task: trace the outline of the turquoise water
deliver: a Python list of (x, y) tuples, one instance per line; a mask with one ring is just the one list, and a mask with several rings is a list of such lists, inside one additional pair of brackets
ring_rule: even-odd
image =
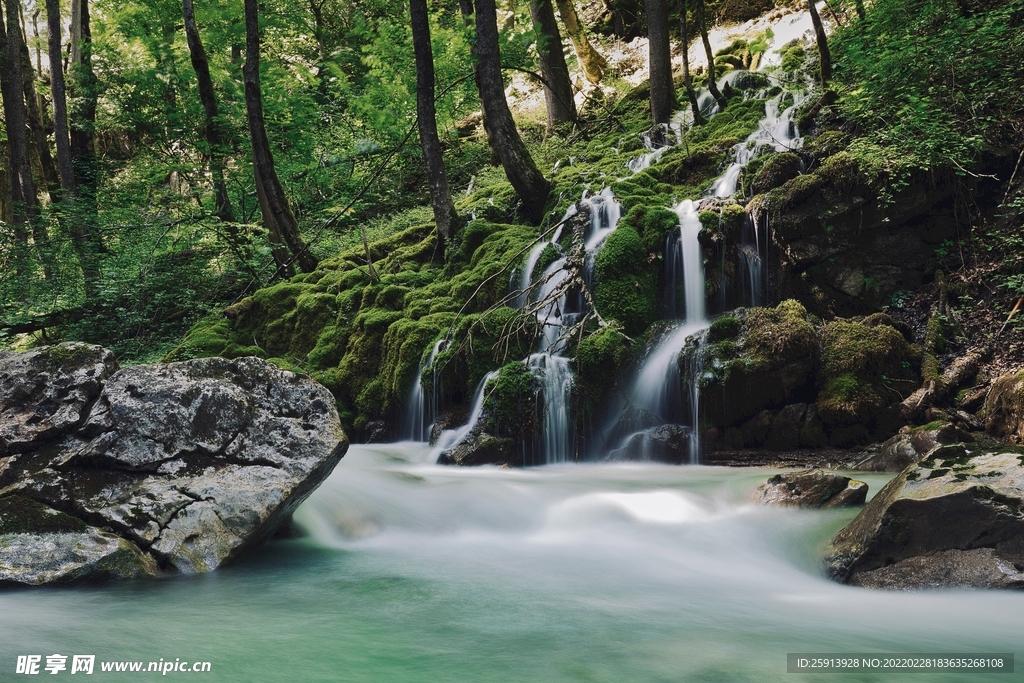
[[(1024, 594), (967, 591), (873, 592), (833, 584), (824, 578), (816, 560), (821, 547), (856, 511), (765, 510), (744, 499), (769, 473), (765, 470), (639, 465), (558, 466), (524, 471), (442, 468), (429, 464), (425, 446), (354, 446), (332, 476), (295, 515), (308, 534), (302, 539), (272, 542), (216, 574), (99, 587), (13, 591), (0, 594), (0, 680), (34, 680), (13, 674), (19, 654), (92, 654), (100, 661), (210, 661), (210, 673), (101, 673), (83, 680), (103, 681), (190, 680), (223, 681), (897, 681), (908, 675), (786, 674), (786, 652), (1013, 652), (1024, 633)], [(1021, 680), (1022, 674), (913, 674), (911, 681)], [(887, 477), (868, 476), (873, 492)]]

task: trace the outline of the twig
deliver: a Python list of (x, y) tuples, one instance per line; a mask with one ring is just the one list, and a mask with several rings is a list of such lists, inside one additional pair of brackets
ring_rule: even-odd
[(1022, 303), (1024, 303), (1024, 296), (1017, 299), (1017, 301), (1013, 308), (1010, 312), (1006, 320), (996, 335), (997, 339), (999, 337), (1008, 325), (1013, 317), (1015, 316), (1021, 307)]

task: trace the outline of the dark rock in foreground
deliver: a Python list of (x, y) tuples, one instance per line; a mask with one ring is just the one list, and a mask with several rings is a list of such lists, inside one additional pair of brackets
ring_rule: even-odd
[(853, 469), (860, 471), (898, 472), (924, 458), (926, 454), (938, 446), (973, 440), (971, 436), (949, 423), (944, 423), (927, 428), (917, 429), (900, 433), (887, 440), (879, 450), (856, 464)]
[(948, 586), (998, 588), (1024, 588), (1024, 455), (1021, 451), (987, 450), (961, 444), (936, 447), (918, 464), (910, 466), (885, 486), (853, 521), (836, 535), (828, 548), (826, 562), (829, 573), (836, 580), (865, 587), (905, 589)]
[[(158, 566), (191, 573), (211, 571), (267, 538), (323, 480), (345, 454), (347, 444), (331, 394), (317, 383), (256, 358), (229, 360), (214, 358), (118, 370), (109, 351), (82, 344), (65, 344), (21, 354), (0, 354), (0, 376), (13, 382), (0, 395), (0, 583), (29, 585), (154, 575)], [(31, 378), (37, 370), (46, 378), (45, 391)], [(81, 364), (77, 372), (69, 358)]]
[(865, 502), (868, 490), (867, 484), (844, 476), (816, 469), (810, 471), (775, 475), (757, 489), (754, 494), (754, 500), (764, 504), (795, 507), (832, 508), (861, 505)]

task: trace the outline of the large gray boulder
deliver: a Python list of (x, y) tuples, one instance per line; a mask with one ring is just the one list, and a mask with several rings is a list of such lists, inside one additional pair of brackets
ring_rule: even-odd
[(855, 465), (853, 469), (861, 471), (900, 472), (910, 465), (920, 461), (929, 452), (940, 445), (959, 443), (973, 440), (971, 436), (950, 423), (943, 423), (900, 432), (884, 442), (878, 450), (869, 454)]
[(834, 537), (828, 549), (826, 563), (830, 576), (839, 581), (867, 587), (903, 589), (948, 586), (1024, 589), (1024, 450), (984, 450), (971, 444), (941, 445), (926, 455), (925, 459), (901, 472), (868, 503), (858, 517)]
[[(112, 374), (75, 421), (65, 417), (63, 431), (50, 431), (51, 440), (27, 451), (19, 440), (19, 453), (0, 460), (0, 503), (10, 498), (33, 501), (79, 523), (75, 529), (42, 534), (21, 529), (16, 513), (0, 529), (0, 548), (19, 546), (17, 561), (0, 551), (0, 579), (30, 584), (151, 574), (158, 566), (190, 573), (211, 571), (267, 538), (334, 469), (348, 447), (331, 394), (317, 383), (256, 358), (227, 359), (211, 358), (161, 365), (129, 367)], [(117, 541), (109, 550), (138, 556), (138, 571), (102, 572), (98, 560), (66, 563), (67, 570), (32, 573), (31, 566), (43, 567), (48, 544), (75, 543), (66, 533), (83, 534), (96, 541), (91, 557), (101, 551), (99, 540)], [(4, 412), (3, 429), (12, 434), (27, 434), (33, 422), (33, 404), (25, 404)], [(0, 357), (0, 374), (7, 364), (24, 365), (24, 359), (11, 355)], [(45, 414), (63, 414), (44, 403)], [(58, 387), (45, 396), (65, 396)], [(24, 535), (33, 533), (41, 538), (30, 543)]]

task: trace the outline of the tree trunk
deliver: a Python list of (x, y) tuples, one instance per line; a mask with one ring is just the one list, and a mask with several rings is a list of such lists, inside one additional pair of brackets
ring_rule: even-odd
[(72, 163), (68, 128), (66, 87), (62, 64), (63, 50), (61, 31), (60, 0), (46, 0), (47, 23), (49, 32), (48, 41), (48, 53), (50, 65), (50, 76), (58, 170), (63, 191), (69, 197), (74, 195), (76, 191)]
[(827, 89), (831, 76), (831, 58), (824, 27), (815, 5), (815, 0), (808, 0), (808, 6), (815, 32), (820, 61), (820, 77), (823, 90)]
[[(282, 272), (288, 272), (292, 261), (296, 261), (301, 269), (308, 272), (315, 269), (318, 262), (300, 236), (298, 225), (276, 172), (264, 121), (259, 68), (260, 46), (257, 0), (245, 0), (246, 40), (246, 57), (243, 69), (246, 108), (252, 147), (253, 169), (264, 222), (268, 230), (274, 250), (275, 261)], [(280, 245), (282, 239), (292, 257), (287, 257)]]
[(417, 75), (417, 118), (421, 147), (427, 170), (434, 216), (442, 255), (444, 246), (452, 236), (455, 212), (446, 175), (446, 171), (436, 124), (434, 70), (429, 21), (426, 0), (410, 0), (410, 10)]
[(542, 75), (545, 81), (544, 87), (547, 116), (547, 131), (552, 134), (556, 126), (576, 121), (576, 113), (569, 73), (551, 0), (531, 0), (530, 9), (537, 38), (537, 47)]
[(44, 121), (44, 116), (40, 106), (41, 99), (36, 92), (35, 83), (35, 73), (26, 41), (22, 40), (20, 46), (23, 88), (26, 105), (27, 122), (42, 173), (43, 180), (52, 202), (57, 202), (60, 198), (60, 184), (59, 175), (51, 154)]
[[(226, 222), (235, 222), (225, 179), (223, 157), (225, 148), (217, 102), (207, 56), (197, 28), (192, 0), (183, 0), (183, 14), (185, 31), (192, 65), (196, 74), (200, 99), (205, 111), (205, 135), (208, 147), (207, 158), (210, 168), (215, 194), (215, 208), (214, 215)], [(237, 244), (237, 230), (232, 228), (228, 231)]]
[[(488, 121), (486, 109), (482, 107), (482, 123), (488, 142), (490, 153), (490, 164), (495, 167), (501, 163), (500, 158), (491, 129), (490, 122)], [(473, 0), (459, 0), (460, 11), (466, 26), (473, 26), (475, 12), (473, 4)], [(478, 51), (475, 41), (471, 47), (471, 55), (473, 59), (473, 68), (474, 80), (478, 93), (481, 91), (478, 61)]]
[(39, 209), (29, 156), (29, 145), (26, 130), (26, 113), (21, 74), (19, 5), (18, 0), (6, 0), (7, 25), (12, 29), (7, 31), (0, 11), (0, 80), (7, 133), (8, 159), (12, 203), (11, 224), (14, 237), (12, 271), (17, 275), (24, 275), (28, 269), (28, 231), (25, 227), (37, 218)]
[(727, 100), (718, 89), (716, 81), (716, 71), (714, 61), (714, 57), (707, 31), (705, 5), (704, 0), (697, 0), (697, 21), (708, 64), (707, 86), (710, 93), (714, 98), (718, 104), (720, 110), (724, 110), (727, 105)]
[(690, 103), (693, 115), (693, 125), (704, 125), (706, 122), (700, 110), (699, 103), (693, 85), (690, 70), (688, 53), (690, 41), (688, 31), (687, 13), (686, 0), (680, 0), (680, 23), (682, 46), (682, 53), (685, 89)]
[[(98, 83), (92, 67), (92, 50), (90, 20), (88, 0), (72, 0), (73, 15), (77, 17), (77, 33), (82, 37), (72, 52), (72, 94), (75, 104), (73, 108), (77, 115), (70, 123), (70, 149), (78, 196), (76, 203), (76, 220), (84, 222), (89, 235), (96, 236), (97, 214), (97, 162), (95, 150), (95, 126), (98, 92)], [(100, 243), (98, 239), (91, 239), (92, 246), (98, 247)]]
[(861, 20), (865, 19), (866, 14), (863, 0), (854, 0), (855, 8), (858, 16)]
[(579, 20), (573, 0), (557, 0), (556, 4), (564, 26), (569, 37), (572, 42), (577, 58), (587, 80), (594, 85), (598, 84), (603, 76), (607, 63), (603, 56), (591, 45)]
[(670, 120), (675, 105), (674, 88), (672, 76), (667, 14), (664, 0), (645, 0), (649, 43), (649, 66), (651, 113), (653, 122), (656, 126), (660, 124), (667, 124)]
[(505, 97), (501, 68), (495, 4), (494, 0), (476, 0), (476, 23), (478, 62), (478, 84), (485, 117), (489, 121), (490, 135), (506, 174), (523, 205), (523, 214), (531, 223), (538, 224), (542, 219), (551, 186), (535, 165), (517, 130)]

